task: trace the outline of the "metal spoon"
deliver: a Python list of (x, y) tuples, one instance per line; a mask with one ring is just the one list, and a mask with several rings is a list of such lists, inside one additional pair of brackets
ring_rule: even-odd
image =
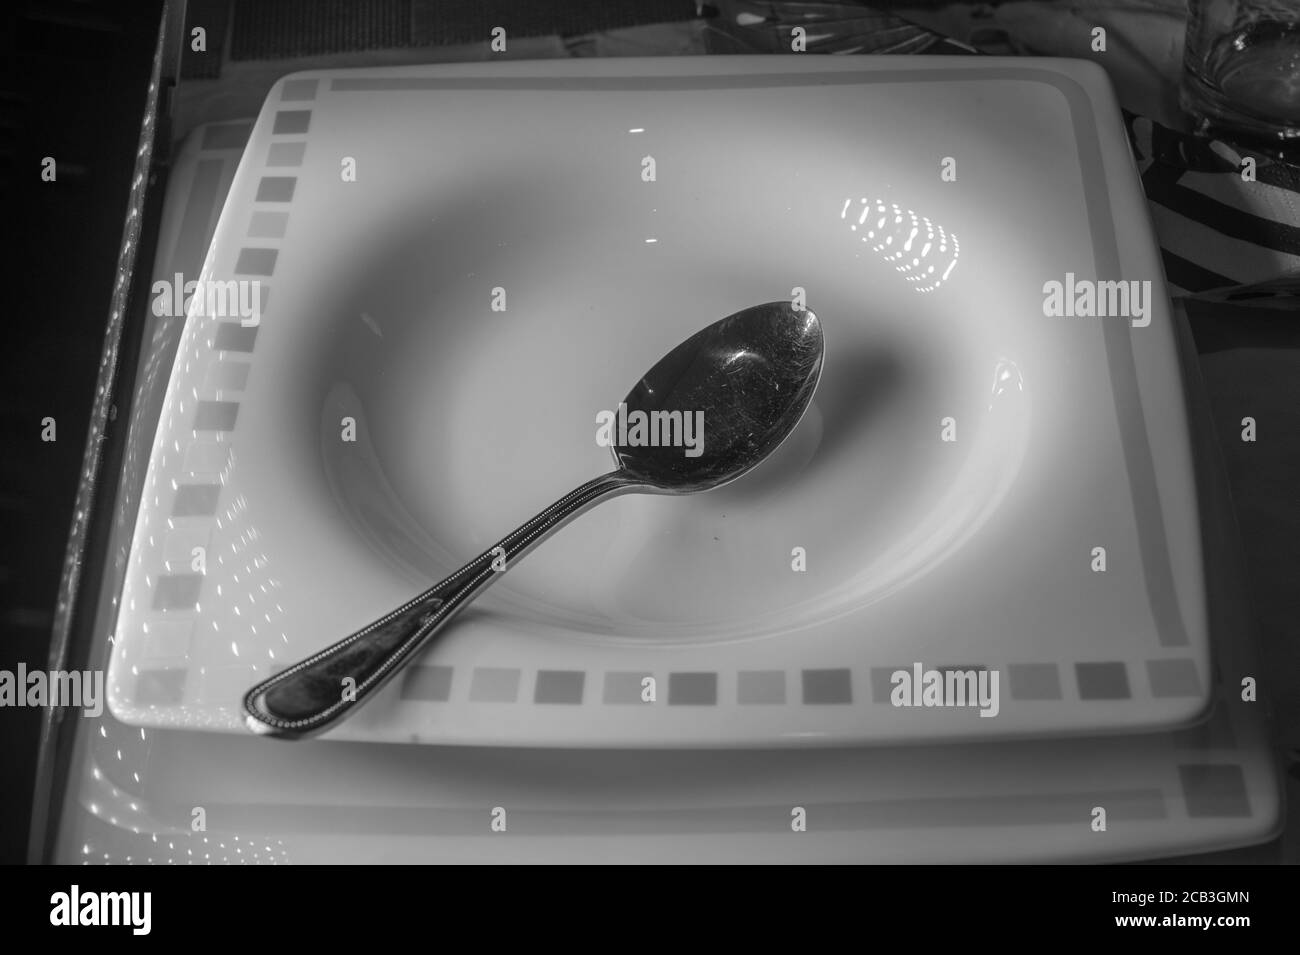
[(300, 738), (320, 733), (353, 712), (408, 663), (444, 624), (522, 556), (567, 522), (600, 501), (629, 492), (684, 494), (716, 488), (735, 480), (769, 455), (797, 425), (811, 400), (821, 372), (824, 344), (820, 323), (812, 311), (776, 302), (745, 309), (705, 328), (670, 351), (634, 387), (625, 400), (629, 420), (635, 412), (703, 412), (704, 440), (697, 456), (688, 456), (680, 446), (612, 444), (616, 469), (577, 488), (447, 578), (361, 630), (254, 686), (245, 696), (246, 725), (256, 733), (284, 738)]

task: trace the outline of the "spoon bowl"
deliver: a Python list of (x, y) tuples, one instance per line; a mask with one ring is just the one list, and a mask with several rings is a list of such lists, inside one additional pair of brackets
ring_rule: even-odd
[(692, 420), (703, 427), (698, 455), (691, 455), (671, 444), (615, 444), (612, 449), (616, 463), (626, 474), (666, 493), (694, 493), (731, 483), (769, 456), (790, 434), (808, 407), (820, 376), (824, 344), (820, 321), (810, 309), (797, 310), (789, 302), (773, 302), (744, 310), (704, 328), (671, 350), (640, 380), (623, 401), (629, 418), (640, 412), (648, 423), (683, 421), (682, 434)]
[(745, 309), (704, 328), (674, 348), (647, 372), (603, 425), (617, 468), (575, 489), (448, 577), (362, 629), (252, 687), (244, 697), (245, 725), (258, 734), (297, 739), (321, 733), (356, 710), (403, 668), (451, 618), (518, 560), (566, 523), (604, 499), (626, 493), (690, 494), (733, 482), (771, 454), (795, 428), (810, 403), (820, 377), (825, 343), (816, 314), (783, 301)]

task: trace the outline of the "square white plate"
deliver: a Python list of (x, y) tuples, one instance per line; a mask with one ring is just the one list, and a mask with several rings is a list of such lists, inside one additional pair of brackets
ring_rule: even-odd
[[(1220, 472), (1210, 468), (1207, 558), (1211, 600), (1216, 703), (1211, 721), (1188, 730), (1097, 739), (1028, 740), (981, 744), (731, 752), (410, 747), (324, 740), (286, 745), (249, 737), (127, 725), (108, 713), (82, 721), (56, 859), (63, 862), (608, 861), (1114, 861), (1235, 847), (1270, 838), (1280, 824), (1279, 786), (1260, 705), (1240, 699), (1240, 680), (1257, 674), (1229, 512), (1213, 507), (1226, 496)], [(158, 278), (195, 269), (236, 164), (249, 123), (206, 127), (190, 139), (172, 166), (155, 271)], [(153, 425), (178, 331), (174, 322), (159, 317), (147, 331), (127, 457), (147, 457)], [(124, 518), (115, 529), (111, 552), (126, 555), (132, 527)], [(508, 808), (508, 836), (490, 830), (494, 807)], [(796, 805), (807, 812), (808, 830), (795, 838), (789, 826)], [(142, 462), (118, 506), (125, 514), (144, 471)], [(192, 832), (193, 808), (207, 809), (207, 832)], [(117, 600), (106, 591), (98, 620), (109, 621)], [(1203, 406), (1193, 434), (1213, 440)], [(1093, 809), (1107, 809), (1107, 830), (1093, 830)]]
[[(375, 619), (610, 463), (594, 424), (665, 350), (703, 325), (748, 305), (805, 291), (828, 336), (824, 379), (808, 416), (778, 455), (734, 486), (692, 498), (620, 498), (583, 517), (496, 584), (410, 671), (333, 735), (362, 740), (584, 746), (887, 742), (1148, 730), (1185, 724), (1206, 713), (1210, 689), (1199, 523), (1181, 380), (1156, 248), (1111, 91), (1101, 69), (1080, 61), (733, 57), (507, 63), (294, 74), (276, 84), (256, 122), (217, 226), (201, 280), (263, 283), (261, 325), (190, 313), (158, 427), (123, 593), (109, 680), (112, 713), (129, 724), (240, 730), (239, 699), (252, 683)], [(889, 674), (915, 664), (996, 669), (1001, 711), (890, 706)], [(1150, 281), (1150, 320), (1046, 317), (1043, 283), (1075, 278)]]

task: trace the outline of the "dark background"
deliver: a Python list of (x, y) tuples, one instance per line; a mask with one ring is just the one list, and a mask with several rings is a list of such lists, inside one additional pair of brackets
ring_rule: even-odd
[[(84, 445), (162, 5), (158, 0), (6, 3), (0, 25), (0, 209), (4, 210), (8, 269), (0, 373), (0, 669), (14, 671), (21, 660), (29, 668), (46, 668), (53, 613)], [(25, 856), (41, 710), (7, 707), (0, 712), (0, 863), (22, 862)], [(41, 161), (47, 155), (57, 160), (57, 181), (41, 181)], [(57, 441), (41, 441), (41, 419), (55, 418)]]

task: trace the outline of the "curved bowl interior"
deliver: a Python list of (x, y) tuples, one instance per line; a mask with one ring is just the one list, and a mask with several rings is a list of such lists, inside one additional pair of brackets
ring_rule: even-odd
[[(630, 496), (607, 502), (562, 531), (493, 587), (494, 606), (560, 630), (618, 638), (705, 640), (812, 622), (870, 602), (936, 561), (1004, 491), (1025, 439), (1023, 409), (989, 408), (1000, 357), (978, 323), (959, 326), (928, 311), (927, 300), (902, 283), (885, 292), (838, 213), (842, 202), (830, 193), (798, 214), (786, 209), (774, 228), (772, 202), (744, 201), (753, 191), (745, 181), (709, 181), (669, 244), (627, 242), (627, 230), (598, 203), (575, 201), (575, 183), (601, 182), (601, 166), (557, 178), (554, 189), (486, 182), (465, 200), (417, 210), (370, 246), (364, 261), (328, 296), (337, 306), (323, 321), (300, 412), (319, 420), (322, 468), (308, 476), (324, 482), (361, 539), (418, 585), (441, 578), (577, 484), (613, 466), (608, 451), (596, 444), (596, 414), (614, 408), (631, 385), (672, 346), (724, 315), (804, 287), (826, 330), (826, 358), (820, 387), (802, 422), (772, 456), (732, 485), (688, 497)], [(349, 415), (359, 423), (357, 442), (339, 442), (339, 421)], [(798, 547), (818, 566), (816, 575), (791, 573)], [(961, 441), (940, 440), (945, 415), (961, 421)], [(497, 287), (505, 290), (504, 311), (485, 308)], [(823, 240), (792, 243), (791, 234)]]

